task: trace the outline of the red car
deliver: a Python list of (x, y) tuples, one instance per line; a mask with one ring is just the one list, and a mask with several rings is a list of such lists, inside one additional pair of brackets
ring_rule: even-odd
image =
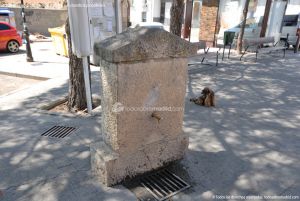
[(19, 48), (22, 44), (22, 39), (18, 33), (17, 32), (16, 28), (5, 22), (0, 22), (0, 50), (6, 50), (10, 52), (15, 53), (19, 51)]

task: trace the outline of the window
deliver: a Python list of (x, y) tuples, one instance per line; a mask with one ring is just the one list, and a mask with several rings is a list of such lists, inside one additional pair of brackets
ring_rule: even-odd
[(10, 28), (10, 27), (4, 24), (0, 24), (0, 30), (9, 30)]
[(142, 14), (142, 22), (146, 22), (147, 20), (147, 12), (143, 11)]
[[(246, 19), (245, 29), (246, 28), (254, 28), (258, 26), (262, 26), (261, 25), (260, 21), (258, 24), (257, 22), (257, 18), (250, 18)], [(238, 28), (241, 28), (242, 22), (238, 25)]]
[(283, 21), (283, 26), (297, 26), (298, 19), (298, 15), (285, 15)]

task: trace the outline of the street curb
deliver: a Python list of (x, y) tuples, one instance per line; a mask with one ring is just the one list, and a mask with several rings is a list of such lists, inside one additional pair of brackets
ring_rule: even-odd
[(59, 112), (49, 111), (50, 109), (67, 101), (68, 96), (66, 96), (48, 104), (41, 105), (37, 106), (34, 110), (39, 113), (45, 114), (58, 116), (62, 117), (77, 118), (82, 118), (86, 119), (88, 118), (92, 118), (96, 117), (101, 116), (101, 105), (97, 107), (92, 110), (92, 115), (88, 114), (84, 115), (68, 113), (63, 113)]
[(43, 105), (38, 107), (39, 109), (44, 110), (49, 110), (54, 107), (63, 103), (66, 102), (68, 97), (66, 96), (64, 97), (59, 99), (55, 101), (51, 102), (48, 104)]
[(0, 74), (3, 75), (12, 76), (14, 77), (25, 78), (37, 80), (44, 81), (48, 80), (51, 78), (42, 77), (38, 76), (28, 75), (16, 73), (7, 72), (3, 71), (0, 71)]

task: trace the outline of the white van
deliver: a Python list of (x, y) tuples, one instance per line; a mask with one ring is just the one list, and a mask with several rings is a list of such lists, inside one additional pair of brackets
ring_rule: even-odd
[[(282, 45), (288, 45), (286, 46), (293, 45), (294, 48), (295, 47), (297, 39), (296, 35), (297, 31), (300, 27), (300, 13), (297, 15), (285, 15), (283, 18), (281, 32), (275, 39), (275, 41), (280, 41)], [(256, 38), (260, 37), (261, 28), (262, 22), (262, 17), (258, 18), (248, 18), (246, 21), (244, 36), (244, 38)], [(224, 32), (230, 32), (235, 33), (235, 40), (233, 41), (233, 45), (235, 45), (236, 40), (241, 27), (242, 22), (240, 24), (233, 27), (229, 29), (223, 30), (221, 30), (219, 35), (218, 36), (217, 40), (217, 44), (223, 44), (224, 38)], [(287, 39), (287, 37), (288, 33), (289, 35)]]
[[(281, 37), (280, 39), (287, 42), (288, 44), (286, 45), (293, 45), (293, 47), (295, 47), (297, 39), (296, 33), (298, 28), (300, 28), (300, 13), (297, 15), (285, 15), (283, 19), (282, 26)], [(289, 35), (288, 37), (287, 39), (287, 35)]]
[[(262, 17), (253, 18), (255, 17), (251, 18), (247, 18), (246, 21), (244, 32), (244, 38), (255, 38), (259, 37), (261, 30), (262, 21)], [(234, 44), (236, 39), (237, 39), (242, 23), (241, 21), (241, 23), (231, 28), (223, 30), (220, 30), (220, 31), (217, 38), (217, 44), (224, 44), (224, 32), (230, 32), (235, 34), (234, 40), (233, 42)]]

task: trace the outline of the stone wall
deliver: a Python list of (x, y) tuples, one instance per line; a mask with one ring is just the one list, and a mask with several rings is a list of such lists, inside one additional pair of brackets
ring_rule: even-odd
[(218, 10), (219, 0), (203, 0), (201, 11), (199, 38), (199, 40), (211, 41), (211, 43), (213, 43), (216, 26), (216, 21), (218, 13)]
[[(62, 9), (64, 5), (65, 3), (66, 5), (66, 0), (24, 0), (24, 4), (26, 8), (43, 8), (58, 9)], [(11, 7), (20, 7), (21, 3), (20, 2), (22, 1), (18, 0), (0, 0), (0, 6)]]
[[(50, 33), (48, 32), (48, 28), (52, 28), (64, 25), (66, 21), (68, 14), (67, 9), (37, 8), (29, 8), (25, 8), (27, 23), (28, 21), (28, 26), (30, 33), (37, 33), (35, 32), (42, 34), (46, 36), (50, 36)], [(6, 7), (9, 9), (13, 11), (14, 11), (16, 20), (17, 29), (21, 32), (23, 28), (22, 25), (21, 8), (19, 7)], [(122, 22), (123, 30), (125, 30), (128, 26), (128, 18), (129, 12), (127, 8), (128, 8), (126, 3), (125, 3), (123, 4), (122, 5)], [(114, 18), (113, 20), (113, 25), (114, 23)]]
[[(61, 26), (65, 24), (68, 15), (67, 10), (61, 9), (42, 9), (26, 8), (25, 13), (26, 11), (26, 17), (28, 24), (28, 26), (30, 33), (36, 33), (36, 32), (50, 37), (50, 33), (48, 32), (48, 28), (51, 28)], [(15, 12), (15, 16), (16, 20), (17, 28), (20, 32), (23, 29), (22, 26), (21, 8), (8, 8), (11, 10)]]

